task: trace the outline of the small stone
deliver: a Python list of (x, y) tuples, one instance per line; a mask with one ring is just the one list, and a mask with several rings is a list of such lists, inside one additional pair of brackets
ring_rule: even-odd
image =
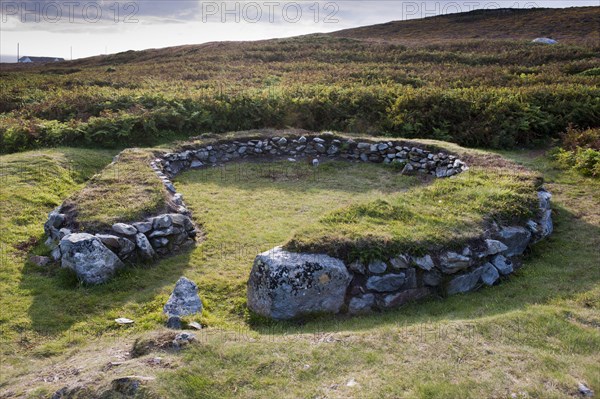
[(182, 333), (177, 334), (174, 339), (173, 342), (173, 347), (177, 349), (189, 344), (194, 341), (195, 341), (196, 338), (194, 334), (185, 332), (180, 332)]
[(347, 382), (346, 386), (349, 387), (353, 387), (357, 385), (358, 385), (358, 384), (354, 378), (352, 378)]
[(126, 318), (118, 318), (114, 320), (117, 324), (124, 325), (133, 324), (134, 322), (133, 320)]
[(242, 146), (238, 149), (238, 153), (241, 154), (245, 154), (247, 150), (247, 147), (246, 146)]
[(200, 323), (193, 321), (188, 323), (188, 326), (197, 330), (201, 330), (202, 329), (202, 325)]
[(34, 255), (29, 258), (30, 262), (40, 267), (43, 267), (49, 264), (50, 262), (50, 258), (45, 256), (40, 256)]
[(404, 167), (402, 171), (401, 172), (402, 175), (407, 174), (413, 171), (414, 169), (414, 168), (411, 164), (407, 163)]
[(513, 266), (512, 261), (511, 261), (504, 256), (502, 255), (497, 255), (492, 259), (491, 263), (494, 265), (501, 275), (507, 275), (513, 272)]
[(499, 274), (497, 270), (490, 262), (486, 263), (482, 266), (482, 273), (481, 278), (484, 283), (489, 286), (491, 286), (500, 278)]
[(373, 276), (368, 279), (366, 285), (367, 289), (378, 292), (391, 292), (397, 290), (401, 288), (405, 281), (405, 273), (400, 273), (398, 274), (389, 274), (382, 276)]
[(440, 262), (441, 268), (444, 273), (451, 274), (455, 273), (470, 266), (471, 259), (467, 256), (453, 252), (448, 252), (440, 257)]
[(61, 250), (59, 246), (58, 246), (54, 248), (51, 253), (51, 256), (54, 261), (56, 261), (60, 260), (62, 255)]
[(506, 245), (499, 241), (498, 240), (486, 239), (485, 241), (487, 249), (486, 254), (487, 255), (494, 255), (505, 251), (509, 248)]
[(203, 166), (204, 164), (200, 161), (195, 160), (191, 162), (190, 167), (191, 168), (199, 168)]
[(350, 300), (348, 307), (348, 313), (353, 314), (365, 313), (371, 311), (373, 306), (375, 302), (375, 296), (372, 294), (366, 294), (359, 297), (355, 297)]
[(321, 144), (325, 143), (325, 140), (321, 138), (317, 137), (313, 138), (313, 140), (315, 143)]
[(365, 274), (366, 272), (366, 268), (364, 264), (358, 260), (356, 260), (348, 265), (348, 269), (353, 272), (361, 274)]
[(435, 287), (440, 285), (442, 281), (442, 276), (436, 269), (423, 273), (423, 282), (426, 286)]
[(133, 223), (132, 226), (136, 228), (139, 233), (144, 233), (144, 234), (152, 230), (152, 223), (150, 222), (136, 222), (138, 223)]
[(153, 228), (156, 229), (165, 229), (171, 226), (172, 224), (172, 219), (170, 215), (162, 215), (152, 219), (153, 223)]
[(128, 236), (132, 236), (138, 233), (137, 229), (131, 225), (123, 223), (116, 223), (112, 225), (112, 228), (116, 233)]
[(319, 166), (319, 160), (315, 158), (315, 159), (312, 160), (312, 165), (315, 167)]
[(166, 326), (171, 329), (179, 330), (183, 327), (182, 326), (181, 318), (177, 316), (170, 316), (168, 319)]
[(286, 146), (287, 144), (287, 139), (283, 137), (281, 138), (277, 141), (277, 144), (280, 146)]
[(305, 136), (301, 136), (298, 140), (298, 143), (301, 144), (305, 144), (307, 142), (307, 138)]
[(391, 264), (394, 269), (405, 269), (409, 267), (410, 265), (410, 257), (407, 255), (402, 254), (389, 260)]
[(594, 392), (584, 384), (583, 383), (579, 383), (578, 386), (578, 390), (581, 395), (585, 397), (592, 397), (594, 396)]
[(424, 257), (416, 258), (413, 259), (414, 263), (419, 267), (424, 270), (429, 271), (434, 268), (434, 264), (433, 260), (430, 255), (425, 255)]
[(387, 266), (383, 261), (379, 260), (375, 260), (371, 262), (370, 261), (368, 268), (371, 273), (375, 273), (378, 274), (386, 272)]

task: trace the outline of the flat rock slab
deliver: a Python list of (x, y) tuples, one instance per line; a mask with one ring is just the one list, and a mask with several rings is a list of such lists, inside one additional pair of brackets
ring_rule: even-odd
[(280, 246), (269, 251), (259, 254), (255, 259), (248, 283), (248, 306), (255, 312), (263, 316), (275, 319), (291, 319), (296, 317), (318, 313), (338, 313), (344, 302), (346, 290), (351, 280), (351, 276), (343, 262), (339, 259), (320, 254), (305, 254), (293, 253), (283, 250)]

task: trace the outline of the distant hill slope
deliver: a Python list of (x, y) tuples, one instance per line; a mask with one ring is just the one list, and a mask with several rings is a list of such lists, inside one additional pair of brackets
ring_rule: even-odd
[(406, 42), (421, 41), (431, 41), (465, 39), (533, 39), (537, 37), (550, 37), (560, 41), (573, 42), (600, 42), (600, 7), (575, 7), (564, 9), (513, 9), (477, 10), (469, 12), (402, 21), (395, 21), (387, 23), (344, 30), (332, 33), (331, 36), (348, 38)]

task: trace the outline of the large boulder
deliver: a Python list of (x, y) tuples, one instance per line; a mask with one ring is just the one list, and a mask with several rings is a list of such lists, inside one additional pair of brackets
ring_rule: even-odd
[(97, 284), (104, 283), (112, 277), (117, 269), (123, 267), (122, 261), (110, 250), (103, 244), (99, 238), (87, 233), (76, 233), (64, 237), (60, 242), (60, 248), (62, 256), (61, 263), (63, 267), (74, 270), (80, 280), (89, 284)]
[(170, 317), (174, 316), (179, 317), (190, 315), (202, 312), (203, 305), (198, 294), (198, 287), (194, 282), (182, 276), (177, 282), (173, 291), (163, 309), (163, 312)]
[(293, 253), (283, 250), (280, 246), (269, 251), (259, 254), (255, 259), (248, 283), (248, 305), (250, 309), (261, 315), (275, 319), (289, 319), (304, 315), (319, 313), (338, 313), (343, 305), (346, 292), (352, 277), (341, 260), (322, 254), (309, 254)]

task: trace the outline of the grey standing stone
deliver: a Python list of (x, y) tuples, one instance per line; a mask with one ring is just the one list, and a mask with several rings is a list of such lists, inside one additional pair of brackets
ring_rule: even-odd
[(116, 270), (124, 266), (121, 260), (111, 251), (96, 237), (90, 234), (84, 233), (78, 233), (69, 235), (63, 238), (60, 243), (60, 248), (62, 255), (62, 259), (61, 263), (62, 267), (74, 270), (80, 280), (89, 284), (98, 284), (106, 282), (115, 274)]
[(341, 260), (326, 255), (293, 253), (283, 250), (280, 246), (258, 255), (255, 260), (248, 283), (248, 307), (258, 314), (276, 319), (289, 319), (304, 315), (316, 313), (338, 313), (344, 302), (345, 294), (352, 277)]
[(541, 234), (542, 238), (544, 238), (550, 235), (553, 231), (552, 210), (548, 209), (548, 210), (543, 211), (542, 217), (540, 221), (541, 230)]
[(397, 290), (401, 288), (405, 281), (405, 273), (399, 273), (397, 274), (389, 274), (381, 276), (373, 276), (368, 279), (366, 285), (367, 289), (378, 292), (391, 292)]
[(182, 276), (177, 282), (173, 291), (163, 309), (163, 313), (167, 314), (170, 317), (174, 316), (179, 317), (186, 316), (202, 312), (203, 305), (198, 294), (198, 287), (194, 282)]
[(500, 278), (499, 274), (497, 270), (490, 262), (486, 263), (482, 266), (482, 273), (481, 278), (484, 283), (489, 286), (491, 286), (495, 284), (495, 282)]
[(497, 255), (492, 259), (491, 263), (494, 265), (501, 275), (507, 275), (513, 272), (513, 265), (511, 260), (502, 255)]
[(509, 248), (502, 253), (507, 256), (515, 256), (520, 255), (524, 252), (528, 245), (530, 241), (531, 237), (531, 232), (527, 229), (523, 227), (517, 226), (513, 226), (509, 227), (505, 227), (500, 230), (499, 234), (500, 240)]

